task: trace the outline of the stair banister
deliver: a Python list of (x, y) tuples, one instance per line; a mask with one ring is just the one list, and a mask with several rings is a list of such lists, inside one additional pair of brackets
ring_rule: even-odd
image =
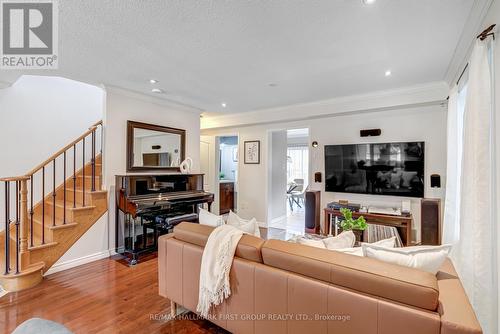
[(29, 225), (28, 216), (29, 215), (28, 208), (28, 187), (27, 183), (30, 177), (25, 177), (20, 180), (21, 187), (20, 188), (20, 239), (19, 241), (20, 247), (21, 270), (25, 269), (29, 263), (28, 240), (28, 229)]
[[(85, 172), (86, 167), (85, 162), (85, 138), (91, 135), (91, 173), (90, 188), (93, 193), (96, 189), (95, 181), (96, 175), (96, 131), (101, 126), (101, 143), (100, 152), (102, 156), (103, 123), (99, 120), (84, 133), (23, 176), (8, 177), (0, 178), (0, 183), (4, 183), (5, 191), (5, 203), (0, 205), (5, 205), (5, 218), (6, 222), (4, 247), (5, 251), (5, 267), (0, 269), (7, 275), (14, 273), (18, 274), (30, 264), (29, 253), (30, 247), (39, 246), (34, 243), (34, 218), (35, 210), (33, 194), (34, 190), (35, 174), (41, 171), (41, 187), (42, 191), (41, 198), (41, 245), (45, 245), (45, 206), (50, 199), (46, 199), (46, 195), (50, 195), (52, 208), (52, 227), (56, 227), (56, 209), (58, 193), (56, 186), (56, 160), (62, 156), (64, 166), (62, 170), (63, 174), (63, 205), (62, 224), (66, 225), (66, 181), (66, 165), (67, 151), (73, 149), (73, 208), (76, 208), (76, 187), (77, 179), (76, 162), (77, 144), (82, 143), (82, 207), (86, 207), (85, 190), (86, 183)], [(52, 185), (51, 194), (45, 194), (45, 176), (46, 168), (52, 168)], [(15, 219), (12, 219), (14, 212), (10, 210), (15, 204)], [(15, 192), (15, 200), (11, 197), (11, 192)], [(15, 244), (11, 244), (11, 237), (15, 239)], [(99, 184), (102, 185), (102, 172)], [(11, 228), (16, 229), (11, 232)]]

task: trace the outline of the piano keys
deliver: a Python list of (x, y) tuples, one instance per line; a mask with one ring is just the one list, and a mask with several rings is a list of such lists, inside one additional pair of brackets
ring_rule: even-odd
[(198, 210), (200, 205), (207, 204), (209, 211), (215, 195), (203, 190), (203, 174), (158, 174), (156, 175), (116, 175), (116, 252), (131, 256), (130, 264), (135, 264), (140, 253), (156, 250), (158, 237), (163, 234), (171, 232), (174, 226), (182, 221), (198, 222)]

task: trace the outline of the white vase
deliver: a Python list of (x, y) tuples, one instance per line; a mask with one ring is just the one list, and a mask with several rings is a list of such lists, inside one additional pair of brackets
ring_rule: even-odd
[(180, 170), (182, 174), (187, 174), (191, 173), (193, 162), (193, 160), (189, 157), (187, 157), (180, 165)]

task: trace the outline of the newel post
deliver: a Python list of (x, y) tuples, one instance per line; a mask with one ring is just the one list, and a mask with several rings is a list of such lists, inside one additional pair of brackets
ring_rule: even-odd
[(21, 270), (25, 269), (29, 264), (28, 237), (29, 216), (28, 205), (28, 187), (27, 182), (28, 178), (25, 178), (20, 181), (21, 185), (20, 192), (20, 252)]

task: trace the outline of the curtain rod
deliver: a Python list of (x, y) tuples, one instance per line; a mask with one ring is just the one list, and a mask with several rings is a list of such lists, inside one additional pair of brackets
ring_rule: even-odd
[[(495, 38), (495, 32), (492, 30), (495, 28), (496, 24), (493, 24), (491, 25), (480, 33), (476, 38), (478, 38), (483, 41), (484, 40), (489, 36), (492, 36), (494, 40)], [(461, 79), (465, 73), (469, 65), (469, 63), (467, 63), (461, 73), (456, 83), (458, 85)]]
[(480, 33), (476, 38), (480, 38), (478, 39), (482, 40), (486, 39), (488, 36), (492, 35), (494, 40), (495, 38), (495, 33), (493, 30), (496, 25), (497, 24), (493, 24), (487, 28)]
[(456, 83), (458, 85), (461, 79), (465, 73), (469, 65), (469, 63), (467, 63), (461, 73)]

